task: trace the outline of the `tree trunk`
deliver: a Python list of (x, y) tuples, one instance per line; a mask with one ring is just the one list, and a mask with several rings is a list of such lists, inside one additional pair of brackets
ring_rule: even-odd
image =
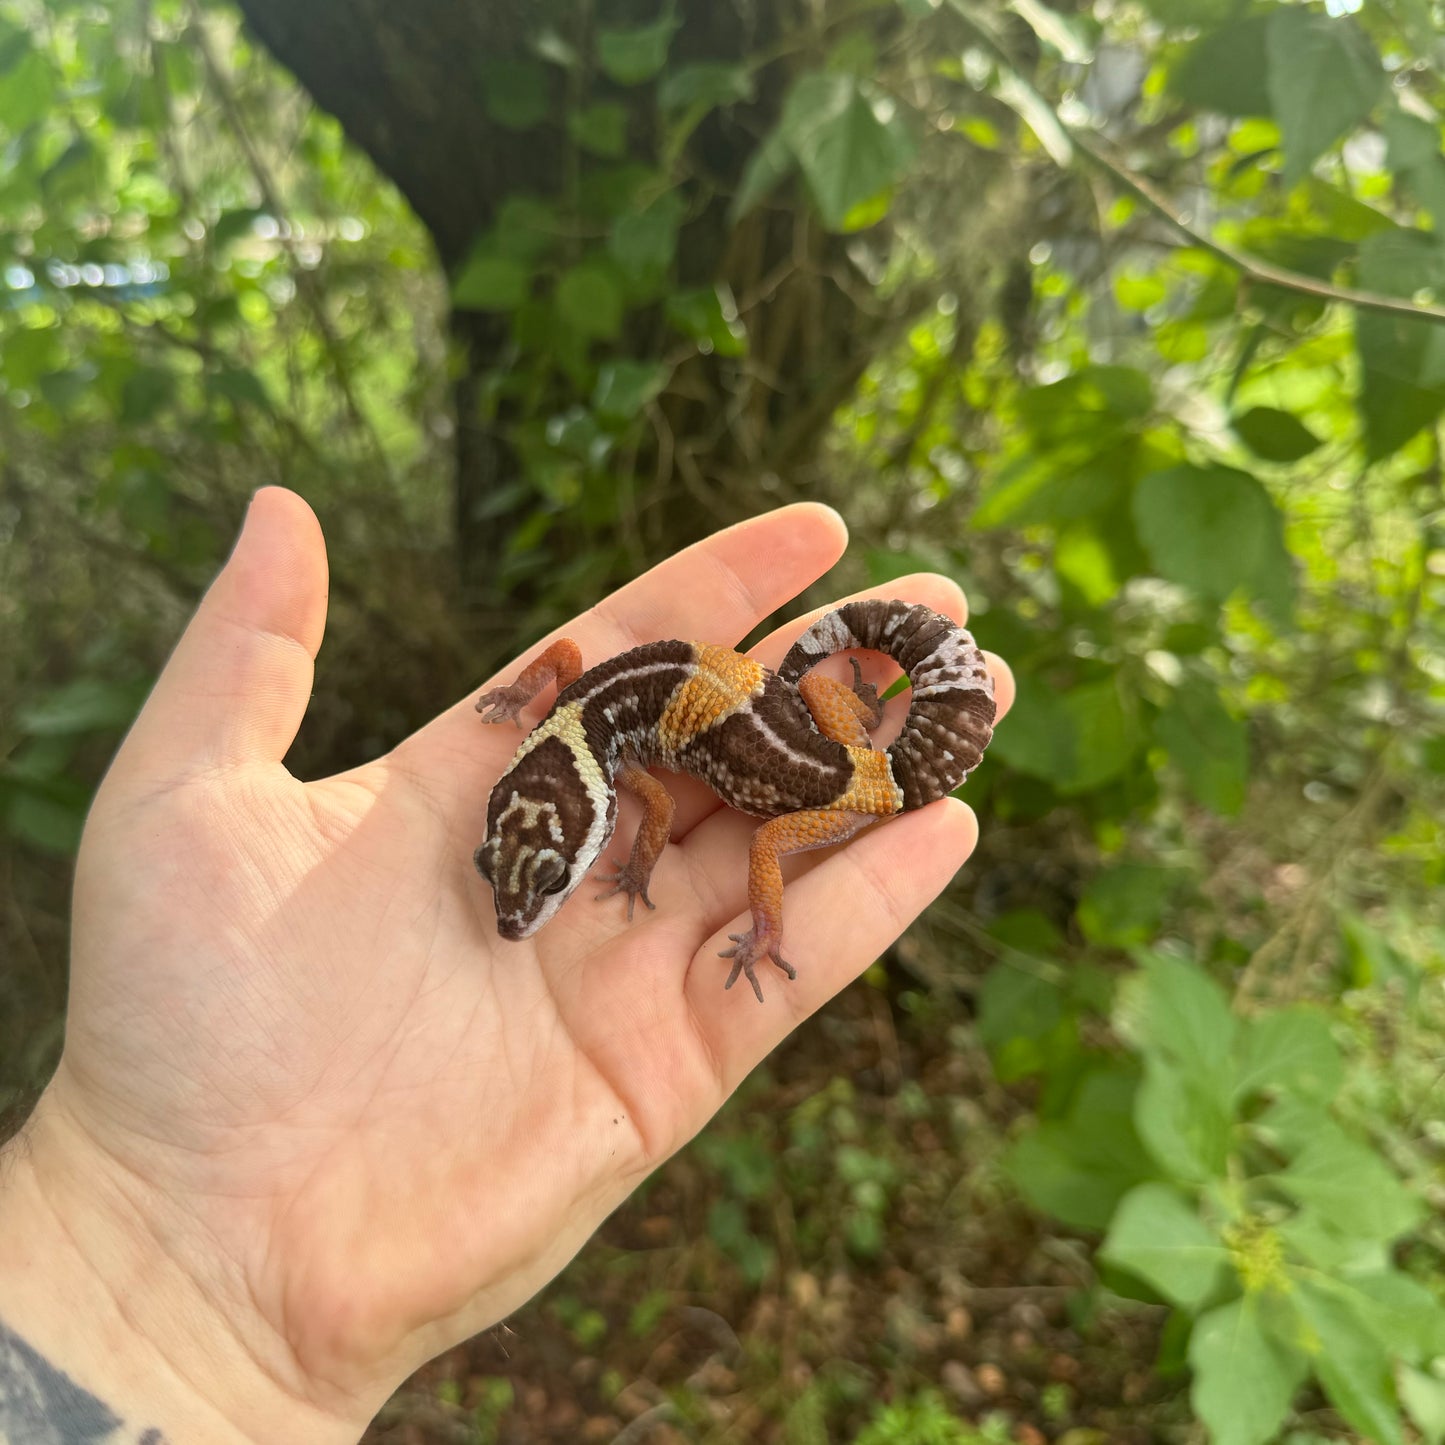
[[(906, 296), (883, 306), (847, 258), (844, 239), (824, 232), (803, 204), (757, 209), (735, 224), (727, 205), (760, 141), (775, 123), (792, 74), (786, 61), (761, 68), (753, 100), (709, 113), (688, 139), (685, 163), (692, 192), (704, 198), (679, 235), (676, 270), (680, 287), (721, 286), (735, 298), (749, 333), (745, 359), (696, 353), (679, 364), (619, 485), (632, 488), (630, 566), (786, 496), (837, 406), (849, 397), (865, 367), (913, 308)], [(534, 60), (537, 36), (548, 28), (582, 52), (592, 37), (578, 33), (586, 8), (539, 0), (460, 4), (455, 0), (239, 0), (252, 29), (404, 194), (432, 234), (443, 265), (455, 270), (508, 196), (565, 197), (575, 182), (576, 153), (559, 118), (569, 115), (568, 70), (546, 66), (551, 95), (546, 120), (519, 134), (489, 116), (480, 73), (500, 59)], [(510, 345), (509, 317), (458, 310), (451, 326), (460, 354), (456, 440), (456, 544), (462, 573), (483, 596), (502, 570), (509, 537), (538, 503), (523, 487), (505, 491), (522, 473), (508, 435), (522, 415), (517, 402), (488, 417), (477, 404), (483, 379)], [(693, 61), (736, 62), (808, 32), (818, 12), (751, 1), (684, 0), (668, 57), (668, 71)], [(617, 355), (652, 359), (677, 348), (658, 307), (629, 314)], [(608, 97), (627, 106), (629, 150), (655, 149), (656, 107), (652, 86), (615, 87)], [(546, 535), (547, 566), (557, 570), (598, 544), (596, 532), (563, 515)], [(645, 25), (656, 11), (637, 16), (625, 0), (598, 0), (609, 25)], [(505, 589), (512, 603), (537, 590), (515, 575)], [(554, 406), (541, 397), (544, 417), (576, 403), (576, 391)]]

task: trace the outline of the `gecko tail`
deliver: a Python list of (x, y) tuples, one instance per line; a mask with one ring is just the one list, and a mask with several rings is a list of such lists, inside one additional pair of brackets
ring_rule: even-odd
[(996, 711), (993, 684), (981, 652), (970, 633), (950, 619), (922, 606), (891, 599), (850, 602), (821, 618), (796, 641), (777, 671), (782, 680), (793, 684), (825, 657), (855, 648), (878, 651), (894, 659), (908, 676), (912, 691), (910, 708), (899, 736), (887, 750), (895, 780), (904, 794), (904, 810), (916, 809), (952, 792), (978, 764), (991, 738)]

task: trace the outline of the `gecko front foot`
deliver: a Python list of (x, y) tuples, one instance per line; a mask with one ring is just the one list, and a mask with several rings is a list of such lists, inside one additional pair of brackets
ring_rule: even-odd
[(796, 969), (780, 955), (781, 937), (767, 930), (760, 937), (755, 929), (750, 929), (746, 934), (728, 935), (736, 946), (719, 952), (721, 957), (734, 959), (733, 966), (724, 988), (731, 989), (741, 973), (746, 976), (759, 1002), (764, 1002), (764, 997), (753, 966), (767, 957), (792, 980), (796, 979)]
[(519, 714), (533, 694), (514, 684), (493, 689), (481, 695), (476, 702), (476, 710), (483, 715), (482, 720), (490, 725), (512, 720), (520, 729), (521, 725)]
[(652, 902), (648, 894), (648, 885), (650, 878), (650, 868), (645, 872), (633, 868), (631, 860), (624, 862), (614, 858), (618, 871), (614, 874), (601, 876), (598, 881), (612, 884), (610, 888), (595, 896), (599, 902), (622, 892), (627, 893), (627, 921), (632, 923), (636, 899), (640, 897), (648, 910), (655, 910), (656, 905)]

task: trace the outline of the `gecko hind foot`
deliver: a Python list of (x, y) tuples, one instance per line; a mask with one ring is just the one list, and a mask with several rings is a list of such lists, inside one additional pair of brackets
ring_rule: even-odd
[(782, 940), (765, 932), (760, 938), (753, 929), (745, 934), (728, 935), (736, 946), (720, 951), (719, 957), (734, 959), (733, 966), (724, 987), (730, 990), (741, 974), (745, 975), (760, 1003), (765, 1002), (759, 981), (753, 966), (767, 957), (792, 981), (797, 977), (796, 968), (782, 957), (780, 950)]
[(655, 910), (656, 906), (649, 897), (648, 890), (650, 874), (639, 877), (629, 863), (614, 858), (618, 871), (614, 874), (603, 875), (597, 880), (602, 883), (611, 883), (611, 887), (596, 895), (597, 901), (602, 901), (622, 892), (627, 893), (627, 922), (632, 923), (636, 899), (640, 897), (648, 910)]
[(520, 713), (530, 699), (530, 695), (523, 693), (513, 685), (495, 688), (481, 695), (476, 701), (476, 710), (483, 715), (482, 720), (489, 724), (496, 724), (511, 720), (521, 728)]

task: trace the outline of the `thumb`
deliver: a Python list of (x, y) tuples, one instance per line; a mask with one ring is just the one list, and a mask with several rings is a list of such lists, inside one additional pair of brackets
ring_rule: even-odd
[(295, 737), (310, 696), (314, 659), (323, 635), (327, 600), (327, 570), (324, 540), (314, 512), (298, 495), (280, 487), (267, 487), (254, 496), (233, 553), (205, 595), (117, 757), (113, 772), (129, 786), (153, 787), (199, 771), (253, 762), (279, 762)]

